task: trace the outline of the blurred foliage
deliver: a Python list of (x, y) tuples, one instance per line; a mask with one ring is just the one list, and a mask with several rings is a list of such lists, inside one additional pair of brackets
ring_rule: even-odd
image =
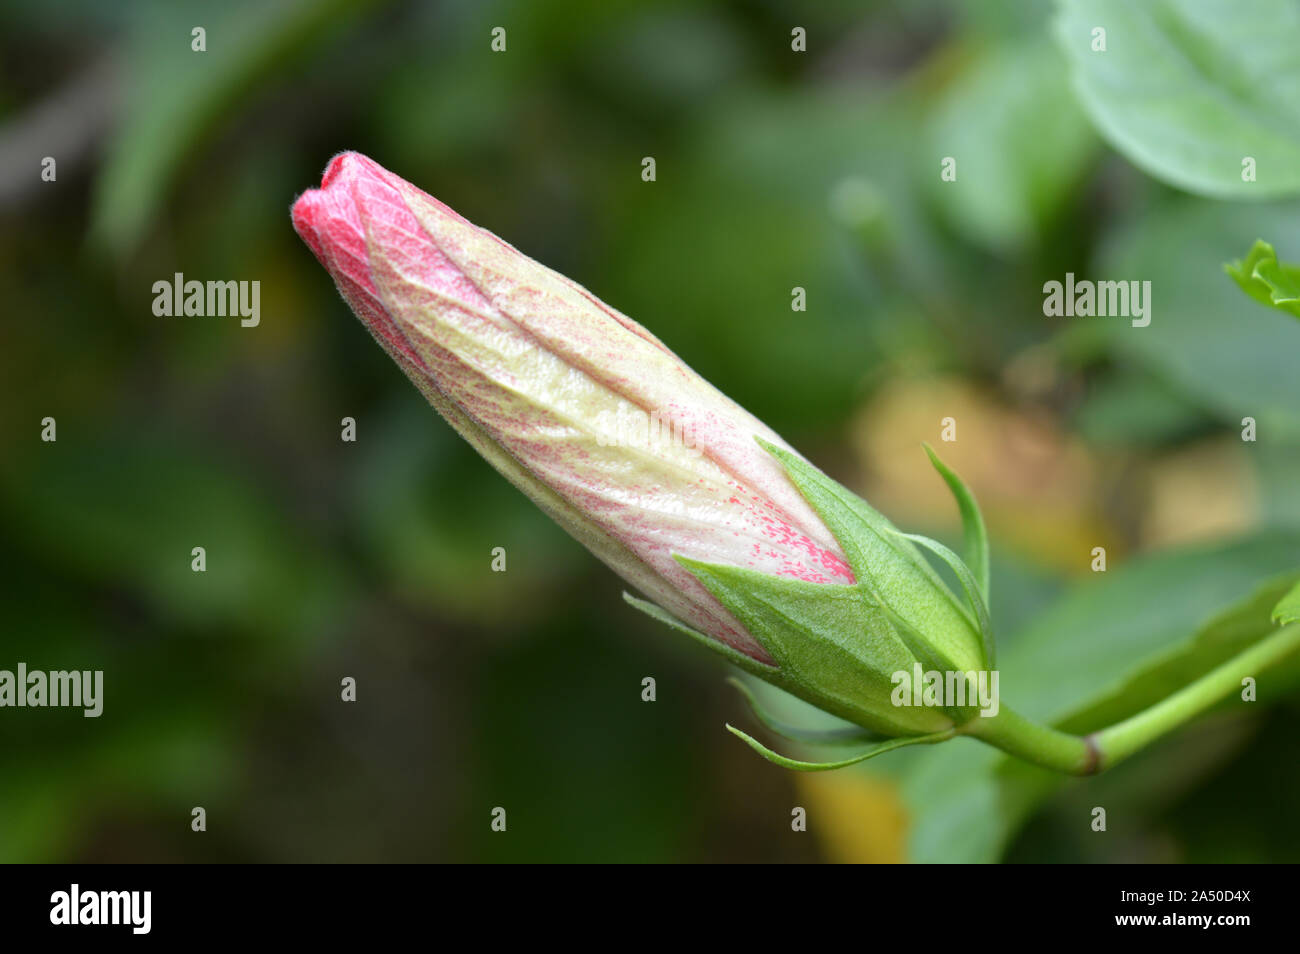
[[(1300, 189), (1300, 59), (1294, 51), (1300, 25), (1300, 8), (1288, 0), (1237, 0), (1230, 4), (1203, 3), (1198, 0), (1154, 0), (1144, 4), (1124, 0), (1061, 0), (1055, 31), (1070, 62), (1078, 96), (1107, 140), (1137, 165), (1161, 180), (1203, 195), (1241, 199), (1259, 199), (1293, 195)], [(1242, 174), (1248, 159), (1255, 173), (1248, 178)]]
[[(0, 604), (7, 620), (0, 667), (104, 669), (105, 714), (86, 720), (78, 710), (0, 710), (0, 860), (1296, 860), (1296, 671), (1279, 672), (1248, 717), (1220, 710), (1097, 780), (1060, 781), (968, 741), (891, 754), (864, 770), (800, 779), (765, 764), (721, 728), (743, 710), (713, 660), (624, 606), (617, 581), (472, 455), (376, 349), (289, 225), (288, 206), (341, 148), (359, 149), (643, 322), (698, 370), (906, 527), (957, 541), (957, 511), (919, 448), (953, 415), (959, 440), (937, 448), (980, 498), (990, 525), (1003, 697), (1026, 715), (1073, 725), (1111, 718), (1234, 646), (1233, 606), (1251, 619), (1300, 564), (1300, 323), (1245, 296), (1221, 270), (1263, 236), (1285, 253), (1300, 247), (1294, 176), (1294, 40), (1257, 0), (1219, 32), (1185, 16), (1184, 4), (1114, 5), (1107, 60), (1085, 58), (1072, 44), (1084, 5), (965, 2), (366, 0), (65, 3), (6, 7), (0, 39), (0, 288), (9, 318), (0, 355)], [(1066, 275), (1152, 282), (1153, 323), (1043, 317), (1042, 285)], [(262, 282), (262, 323), (152, 315), (152, 284), (174, 275)], [(1200, 78), (1142, 72), (1151, 40), (1173, 24)], [(55, 183), (40, 179), (52, 103), (64, 138)], [(1227, 189), (1248, 139), (1259, 155), (1259, 190)], [(1160, 144), (1205, 142), (1233, 153), (1226, 174), (1204, 148), (1166, 157)], [(1087, 829), (1087, 807), (1113, 805), (1105, 841)], [(1088, 573), (1092, 546), (1111, 555), (1105, 577)], [(1151, 85), (1179, 93), (1152, 117)], [(192, 806), (208, 809), (207, 833), (189, 831)], [(790, 830), (793, 806), (809, 808), (808, 833)], [(191, 547), (207, 548), (207, 573), (190, 572)], [(342, 677), (357, 678), (358, 702), (339, 701)], [(791, 52), (792, 27), (807, 28), (808, 52)], [(357, 443), (340, 441), (342, 417), (357, 419)], [(506, 835), (488, 828), (495, 806), (508, 811)], [(507, 27), (507, 52), (489, 50), (495, 25)], [(1225, 88), (1240, 109), (1204, 109)], [(791, 312), (792, 287), (806, 288), (808, 311)], [(57, 419), (57, 443), (39, 440), (44, 417)], [(957, 181), (939, 179), (944, 156), (957, 158)], [(496, 546), (508, 552), (506, 573), (489, 571)], [(640, 701), (644, 677), (656, 678), (657, 702)], [(207, 52), (191, 51), (193, 27), (205, 27)], [(657, 159), (655, 183), (639, 178), (646, 155)], [(1257, 441), (1241, 441), (1242, 418), (1256, 419)], [(1217, 202), (1179, 189), (1262, 201)], [(793, 699), (770, 703), (811, 720)]]

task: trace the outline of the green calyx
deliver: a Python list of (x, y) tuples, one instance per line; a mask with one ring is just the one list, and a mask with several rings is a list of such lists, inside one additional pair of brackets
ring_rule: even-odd
[[(923, 640), (926, 658), (918, 657), (922, 663), (937, 662), (947, 669), (966, 671), (987, 668), (992, 658), (992, 636), (987, 627), (987, 534), (972, 495), (927, 446), (931, 461), (957, 495), (971, 551), (964, 561), (942, 545), (923, 537), (905, 534), (867, 503), (796, 454), (760, 440), (760, 444), (783, 464), (788, 477), (833, 533), (857, 579), (858, 583), (892, 619), (904, 640), (914, 633)], [(923, 555), (917, 544), (932, 550), (953, 569), (972, 603), (969, 608), (956, 598)], [(982, 584), (967, 564), (981, 568)]]
[[(851, 758), (822, 763), (802, 762), (776, 754), (733, 726), (727, 728), (774, 762), (798, 770), (838, 768), (907, 744), (939, 742), (951, 737), (976, 714), (973, 705), (898, 704), (896, 673), (912, 674), (918, 663), (926, 671), (975, 673), (991, 666), (993, 642), (986, 603), (988, 588), (988, 544), (982, 520), (970, 492), (927, 446), (931, 461), (956, 495), (966, 531), (966, 560), (935, 541), (901, 532), (871, 506), (794, 453), (760, 440), (760, 444), (783, 464), (787, 475), (834, 535), (857, 579), (853, 585), (822, 584), (676, 557), (746, 628), (777, 664), (769, 667), (685, 626), (655, 606), (626, 595), (628, 602), (717, 651), (742, 669), (864, 730), (848, 730), (837, 743), (873, 743), (871, 747)], [(965, 593), (966, 603), (956, 598), (918, 548), (928, 548), (952, 568)], [(759, 719), (775, 731), (806, 745), (837, 744), (787, 727), (778, 728), (755, 706)]]
[(865, 585), (837, 586), (773, 576), (751, 570), (678, 559), (746, 628), (776, 662), (775, 671), (754, 674), (838, 717), (888, 737), (932, 733), (950, 728), (954, 722), (946, 712), (924, 707), (896, 707), (891, 702), (893, 672), (911, 672), (915, 657), (899, 637), (885, 610), (875, 601)]

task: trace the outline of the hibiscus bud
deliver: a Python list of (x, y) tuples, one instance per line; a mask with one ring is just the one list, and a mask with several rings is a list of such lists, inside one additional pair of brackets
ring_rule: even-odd
[[(593, 553), (687, 628), (703, 634), (732, 660), (840, 715), (897, 733), (931, 732), (952, 724), (945, 714), (888, 711), (888, 674), (881, 666), (910, 666), (916, 655), (891, 630), (888, 658), (878, 657), (882, 639), (847, 631), (843, 664), (801, 664), (802, 640), (755, 631), (761, 616), (735, 601), (710, 568), (733, 568), (751, 580), (778, 580), (857, 604), (878, 605), (875, 624), (855, 617), (851, 627), (876, 625), (939, 633), (937, 657), (975, 664), (983, 658), (969, 619), (907, 541), (895, 540), (885, 521), (881, 573), (860, 582), (838, 538), (788, 473), (792, 461), (803, 461), (776, 434), (710, 385), (643, 327), (362, 155), (344, 152), (329, 163), (319, 190), (306, 191), (292, 206), (294, 227), (334, 278), (352, 309), (430, 402), (483, 456)], [(824, 684), (805, 687), (799, 674), (811, 666)]]

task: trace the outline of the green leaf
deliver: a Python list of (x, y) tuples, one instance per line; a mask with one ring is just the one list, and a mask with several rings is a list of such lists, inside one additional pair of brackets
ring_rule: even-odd
[[(1296, 38), (1300, 33), (1300, 6), (1291, 0), (1237, 0), (1231, 4), (1191, 0), (1062, 0), (1054, 31), (1071, 65), (1075, 91), (1102, 136), (1136, 165), (1159, 180), (1194, 193), (1221, 198), (1270, 198), (1300, 193), (1300, 58), (1296, 52)], [(1256, 181), (1243, 181), (1243, 158), (1256, 161)], [(1105, 51), (1095, 50), (1094, 29), (1105, 29)]]
[(1246, 258), (1224, 265), (1225, 270), (1247, 294), (1263, 304), (1278, 308), (1300, 318), (1300, 265), (1279, 262), (1273, 246), (1258, 238)]
[[(1153, 662), (1185, 649), (1202, 629), (1228, 609), (1258, 600), (1260, 584), (1300, 565), (1300, 534), (1286, 532), (1265, 534), (1236, 545), (1192, 548), (1159, 554), (1119, 566), (1076, 587), (1069, 595), (1018, 635), (1015, 657), (1003, 661), (1001, 685), (1010, 704), (1025, 716), (1058, 724), (1087, 711)], [(1251, 640), (1272, 630), (1267, 618), (1271, 603), (1253, 609), (1258, 626)], [(1205, 659), (1199, 674), (1209, 671), (1222, 660)], [(1134, 712), (1145, 706), (1138, 700), (1130, 701)], [(1241, 642), (1232, 652), (1247, 646)]]
[(321, 40), (340, 30), (375, 0), (282, 0), (264, 2), (243, 2), (215, 6), (205, 17), (206, 51), (191, 50), (191, 15), (180, 5), (149, 5), (147, 14), (140, 17), (128, 55), (131, 69), (126, 118), (110, 147), (96, 188), (91, 233), (97, 244), (124, 254), (136, 245), (185, 159), (199, 148), (242, 101), (255, 94), (266, 80), (289, 69)]
[(1300, 621), (1300, 582), (1290, 590), (1275, 604), (1270, 615), (1271, 620), (1281, 625), (1287, 625), (1294, 622)]
[(761, 446), (780, 460), (792, 482), (822, 519), (838, 541), (859, 582), (876, 602), (885, 606), (923, 636), (954, 669), (969, 670), (982, 668), (983, 656), (982, 641), (962, 607), (921, 553), (878, 511), (794, 453), (758, 439)]
[(1171, 200), (1144, 213), (1105, 245), (1095, 275), (1152, 282), (1151, 324), (1135, 329), (1128, 322), (1097, 318), (1077, 320), (1065, 334), (1098, 334), (1117, 363), (1136, 364), (1179, 393), (1183, 400), (1210, 413), (1228, 427), (1240, 428), (1243, 416), (1255, 417), (1260, 431), (1281, 440), (1300, 437), (1300, 376), (1295, 373), (1296, 354), (1300, 354), (1300, 322), (1276, 309), (1258, 310), (1211, 264), (1231, 260), (1262, 234), (1272, 236), (1279, 248), (1300, 248), (1300, 202), (1259, 205), (1228, 205), (1174, 195)]
[[(971, 241), (994, 252), (1013, 253), (1038, 241), (1073, 194), (1101, 143), (1070, 92), (1062, 55), (1043, 32), (974, 50), (965, 68), (953, 74), (928, 123), (928, 150), (933, 159), (916, 168), (937, 211)], [(953, 157), (957, 163), (957, 178), (944, 181), (937, 172), (939, 157)]]
[(744, 740), (749, 746), (771, 762), (788, 769), (808, 772), (834, 770), (857, 764), (889, 751), (917, 744), (933, 744), (953, 738), (953, 730), (917, 736), (895, 738), (876, 744), (865, 751), (847, 759), (825, 762), (800, 761), (783, 756), (766, 747), (745, 732), (727, 723), (727, 730)]
[(965, 560), (978, 585), (978, 589), (986, 604), (990, 597), (990, 558), (988, 534), (982, 515), (974, 496), (955, 472), (948, 468), (929, 444), (924, 442), (923, 446), (932, 464), (948, 485), (957, 502), (962, 520), (964, 540)]
[(1114, 724), (1151, 706), (1209, 672), (1275, 631), (1270, 615), (1279, 600), (1300, 578), (1300, 571), (1291, 571), (1255, 586), (1244, 598), (1215, 614), (1200, 625), (1189, 639), (1152, 658), (1121, 680), (1057, 723), (1059, 727), (1071, 732), (1086, 732)]

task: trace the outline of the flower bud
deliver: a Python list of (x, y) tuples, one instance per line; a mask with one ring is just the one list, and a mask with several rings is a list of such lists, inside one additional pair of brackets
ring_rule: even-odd
[[(978, 661), (978, 637), (928, 565), (900, 567), (893, 553), (911, 545), (890, 539), (872, 580), (858, 580), (839, 538), (788, 475), (791, 461), (803, 461), (776, 434), (702, 379), (653, 335), (575, 283), (540, 264), (362, 155), (346, 152), (331, 160), (319, 189), (306, 192), (293, 204), (293, 226), (334, 278), (343, 297), (427, 399), (483, 456), (592, 552), (679, 622), (711, 639), (732, 660), (797, 692), (838, 714), (898, 733), (927, 732), (951, 723), (941, 713), (863, 715), (876, 701), (864, 702), (856, 688), (881, 665), (910, 665), (914, 654), (895, 638), (885, 661), (864, 656), (881, 647), (851, 648), (840, 662), (813, 665), (825, 685), (806, 687), (795, 678), (807, 639), (756, 631), (776, 624), (735, 601), (707, 569), (734, 568), (751, 581), (781, 580), (826, 597), (826, 605), (908, 603), (875, 610), (903, 616), (923, 632), (938, 628), (962, 663)], [(847, 642), (871, 643), (865, 633), (845, 632)], [(851, 626), (892, 625), (853, 616)]]
[(835, 540), (790, 483), (779, 464), (754, 442), (754, 434), (785, 447), (777, 435), (713, 388), (645, 329), (569, 280), (537, 263), (360, 154), (344, 153), (330, 162), (320, 190), (307, 191), (293, 206), (294, 226), (333, 276), (347, 301), (431, 403), (499, 469), (611, 567), (682, 620), (760, 661), (770, 661), (761, 647), (672, 554), (818, 582), (854, 581)]

